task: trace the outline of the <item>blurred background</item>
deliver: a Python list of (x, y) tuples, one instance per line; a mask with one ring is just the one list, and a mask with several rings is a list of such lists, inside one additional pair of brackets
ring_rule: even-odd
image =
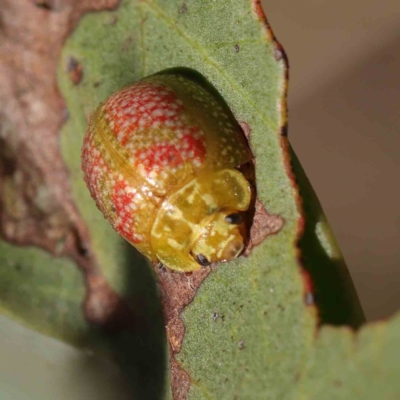
[(388, 317), (400, 308), (400, 110), (400, 3), (396, 0), (366, 0), (360, 1), (334, 0), (262, 0), (263, 8), (277, 38), (286, 50), (290, 66), (289, 101), (289, 138), (324, 208), (351, 272), (368, 320)]

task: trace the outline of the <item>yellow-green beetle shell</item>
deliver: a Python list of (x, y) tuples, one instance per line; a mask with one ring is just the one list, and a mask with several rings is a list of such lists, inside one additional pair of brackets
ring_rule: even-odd
[(251, 185), (237, 168), (251, 160), (251, 155), (244, 137), (232, 115), (215, 95), (194, 81), (178, 74), (159, 74), (146, 78), (111, 95), (94, 113), (85, 136), (82, 152), (82, 166), (86, 183), (98, 207), (116, 230), (140, 251), (154, 261), (160, 261), (171, 269), (179, 271), (192, 271), (212, 262), (227, 261), (238, 256), (243, 248), (243, 224), (239, 213), (248, 210), (251, 200)]

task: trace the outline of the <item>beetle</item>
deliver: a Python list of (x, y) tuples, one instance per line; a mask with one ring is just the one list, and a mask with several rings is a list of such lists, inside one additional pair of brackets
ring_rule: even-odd
[(175, 271), (190, 272), (215, 262), (224, 262), (238, 257), (244, 249), (246, 230), (243, 215), (249, 208), (253, 196), (250, 183), (238, 168), (251, 161), (252, 156), (244, 136), (232, 114), (215, 94), (196, 81), (178, 73), (160, 73), (143, 79), (114, 93), (97, 108), (90, 121), (84, 140), (82, 151), (82, 168), (87, 186), (98, 207), (117, 232), (141, 252), (154, 262), (160, 262)]

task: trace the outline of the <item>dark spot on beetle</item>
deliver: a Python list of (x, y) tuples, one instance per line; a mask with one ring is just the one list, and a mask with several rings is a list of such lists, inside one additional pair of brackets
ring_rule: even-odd
[(229, 215), (228, 214), (225, 218), (225, 221), (230, 224), (233, 224), (238, 225), (242, 223), (243, 219), (243, 217), (241, 213), (233, 213)]
[(234, 50), (236, 53), (239, 52), (240, 48), (238, 44), (235, 44), (234, 46)]
[(183, 3), (179, 11), (180, 14), (186, 14), (188, 10), (187, 8), (187, 4), (185, 3)]
[(284, 56), (282, 50), (278, 47), (277, 46), (274, 50), (274, 57), (276, 61), (280, 61)]
[(216, 312), (215, 311), (212, 315), (213, 322), (214, 321), (215, 321), (219, 318), (219, 314)]
[(83, 75), (83, 68), (82, 66), (77, 59), (73, 57), (69, 57), (67, 61), (67, 63), (66, 68), (69, 75), (70, 80), (76, 85), (80, 83), (82, 79)]
[(211, 264), (209, 260), (203, 255), (201, 254), (197, 254), (195, 260), (196, 258), (197, 263), (204, 267), (209, 266)]
[(177, 157), (175, 154), (171, 154), (167, 155), (167, 158), (168, 162), (173, 163), (176, 161)]
[(101, 82), (99, 81), (97, 81), (93, 83), (93, 87), (96, 88), (98, 88), (101, 84)]
[(243, 340), (239, 340), (238, 345), (239, 350), (245, 349), (244, 348), (244, 342)]

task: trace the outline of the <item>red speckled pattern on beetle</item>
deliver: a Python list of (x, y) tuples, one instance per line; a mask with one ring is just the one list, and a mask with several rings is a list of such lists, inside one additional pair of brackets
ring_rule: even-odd
[(165, 175), (176, 173), (176, 169), (181, 168), (187, 161), (199, 166), (203, 163), (205, 154), (205, 142), (204, 134), (201, 130), (187, 115), (182, 102), (173, 91), (164, 86), (150, 83), (143, 83), (138, 85), (126, 88), (109, 98), (104, 107), (105, 117), (112, 131), (120, 144), (130, 151), (130, 160), (133, 166), (147, 177), (153, 179), (162, 171)]
[[(250, 159), (244, 140), (235, 139), (234, 143), (230, 144), (234, 124), (215, 99), (206, 90), (200, 90), (198, 85), (185, 78), (159, 75), (151, 77), (124, 88), (111, 96), (96, 110), (91, 120), (84, 142), (82, 153), (82, 167), (86, 183), (99, 209), (121, 235), (151, 259), (156, 260), (150, 245), (150, 231), (160, 205), (167, 196), (195, 177), (199, 173), (216, 165), (221, 168), (227, 165), (238, 166)], [(214, 143), (213, 152), (209, 151), (210, 144)], [(213, 130), (212, 136), (206, 131)]]
[[(127, 150), (129, 163), (138, 174), (132, 183), (114, 167), (120, 166), (110, 156), (105, 146), (94, 139), (92, 134), (86, 135), (82, 155), (82, 168), (85, 172), (85, 180), (98, 207), (110, 218), (115, 229), (132, 244), (140, 244), (148, 233), (148, 216), (160, 202), (160, 198), (153, 196), (153, 202), (147, 202), (143, 195), (137, 191), (137, 182), (148, 195), (156, 188), (160, 195), (176, 182), (177, 173), (191, 165), (195, 168), (201, 168), (205, 159), (205, 136), (202, 130), (185, 111), (183, 103), (172, 90), (164, 85), (153, 82), (141, 82), (141, 83), (127, 87), (109, 97), (101, 108), (101, 115), (94, 118), (104, 118), (109, 129), (122, 149)], [(110, 197), (111, 208), (105, 210), (104, 197)]]

